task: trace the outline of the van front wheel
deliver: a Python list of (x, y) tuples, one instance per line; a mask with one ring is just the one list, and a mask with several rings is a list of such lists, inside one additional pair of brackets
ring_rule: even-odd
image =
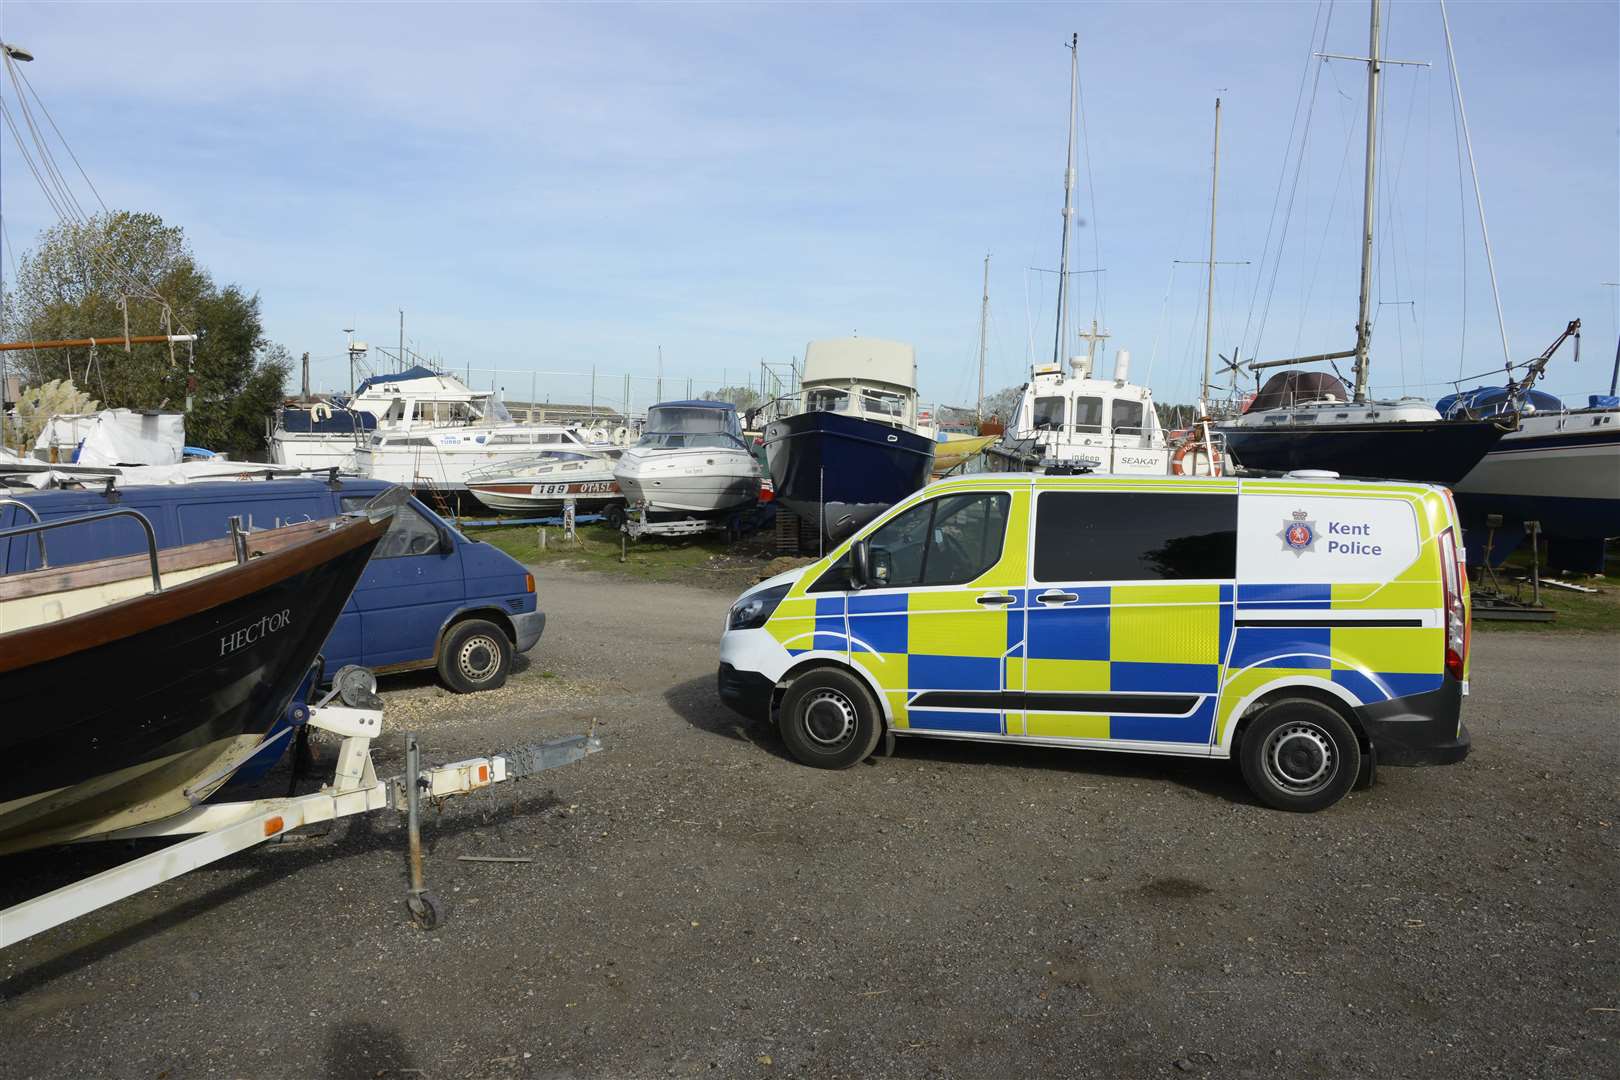
[(810, 766), (828, 769), (847, 769), (871, 756), (882, 734), (877, 706), (863, 684), (854, 675), (832, 668), (820, 668), (807, 672), (792, 681), (783, 696), (780, 712), (780, 730), (785, 744), (796, 759)]
[(1339, 712), (1322, 703), (1305, 697), (1280, 700), (1266, 707), (1244, 732), (1239, 751), (1241, 769), (1251, 791), (1266, 804), (1281, 810), (1309, 812), (1325, 809), (1340, 800), (1354, 785), (1361, 770), (1362, 755), (1356, 735)]
[(486, 620), (472, 619), (454, 625), (446, 636), (439, 660), (438, 668), (441, 679), (448, 688), (457, 693), (469, 693), (497, 688), (504, 685), (511, 665), (512, 655), (511, 644), (502, 628)]

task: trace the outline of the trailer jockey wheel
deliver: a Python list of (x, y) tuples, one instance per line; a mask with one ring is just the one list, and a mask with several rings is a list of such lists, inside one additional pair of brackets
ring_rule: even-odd
[(444, 901), (427, 890), (407, 897), (407, 905), (413, 921), (418, 928), (427, 931), (436, 930), (449, 913)]

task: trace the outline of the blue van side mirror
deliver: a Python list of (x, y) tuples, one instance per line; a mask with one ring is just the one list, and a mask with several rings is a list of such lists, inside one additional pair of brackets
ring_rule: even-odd
[(437, 524), (436, 529), (438, 536), (437, 553), (442, 557), (447, 557), (454, 553), (455, 547), (450, 531), (443, 524)]

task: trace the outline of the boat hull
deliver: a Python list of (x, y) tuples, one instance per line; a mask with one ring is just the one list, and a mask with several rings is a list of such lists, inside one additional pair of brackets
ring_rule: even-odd
[(888, 507), (927, 483), (934, 463), (935, 443), (922, 435), (883, 424), (829, 412), (810, 412), (774, 421), (766, 426), (763, 437), (775, 498), (800, 517), (822, 522), (822, 531), (834, 540), (846, 537)]
[(1330, 470), (1345, 476), (1386, 479), (1454, 485), (1479, 463), (1503, 435), (1503, 428), (1493, 421), (1434, 420), (1430, 421), (1353, 424), (1302, 424), (1282, 423), (1264, 426), (1222, 425), (1217, 430), (1224, 435), (1228, 453), (1247, 469), (1284, 472), (1305, 469)]
[(631, 502), (645, 502), (652, 511), (688, 513), (701, 516), (721, 514), (752, 504), (759, 498), (760, 482), (758, 467), (750, 453), (744, 449), (695, 448), (645, 451), (634, 449), (626, 451), (614, 468), (614, 478), (623, 496)]
[(223, 783), (285, 712), (389, 522), (355, 520), (289, 547), (167, 589), (0, 636), (0, 752), (13, 766), (0, 775), (0, 854), (80, 839), (180, 813)]
[[(1521, 428), (1508, 434), (1454, 488), (1472, 563), (1484, 561), (1487, 539), (1490, 545), (1490, 561), (1497, 564), (1519, 546), (1524, 535), (1523, 522), (1539, 521), (1541, 533), (1552, 539), (1555, 566), (1601, 572), (1604, 538), (1620, 536), (1620, 412), (1611, 409), (1524, 417)], [(1503, 519), (1492, 537), (1488, 519), (1495, 514)]]
[(578, 509), (599, 507), (624, 499), (615, 481), (530, 482), (514, 480), (469, 482), (468, 491), (479, 503), (492, 510), (503, 512), (523, 512), (561, 509), (565, 500), (573, 499)]

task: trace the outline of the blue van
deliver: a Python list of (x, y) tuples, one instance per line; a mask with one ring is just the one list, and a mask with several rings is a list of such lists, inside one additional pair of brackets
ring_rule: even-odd
[[(520, 563), (495, 547), (468, 539), (413, 497), (396, 515), (321, 651), (329, 673), (346, 664), (358, 664), (382, 674), (435, 667), (444, 686), (461, 693), (497, 688), (505, 683), (514, 655), (531, 649), (541, 636), (545, 617), (537, 608), (534, 579)], [(88, 514), (114, 505), (138, 510), (151, 521), (161, 548), (227, 537), (232, 515), (254, 530), (332, 516), (358, 507), (391, 485), (370, 479), (341, 478), (331, 481), (313, 479), (230, 481), (168, 486), (139, 486), (110, 490), (50, 491), (12, 494), (47, 520)], [(134, 521), (116, 518), (48, 533), (46, 554), (52, 566), (145, 552), (144, 536)], [(0, 540), (0, 572), (13, 573), (40, 568), (35, 536)], [(21, 526), (32, 519), (24, 510), (0, 502), (0, 529)]]

